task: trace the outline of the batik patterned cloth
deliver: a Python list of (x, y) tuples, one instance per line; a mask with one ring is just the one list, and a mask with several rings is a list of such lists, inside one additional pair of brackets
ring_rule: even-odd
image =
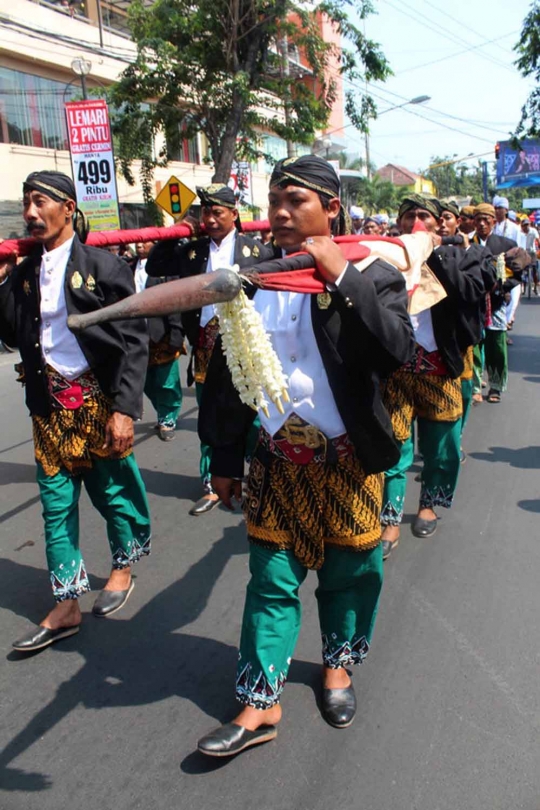
[(169, 363), (179, 358), (183, 352), (181, 350), (171, 346), (169, 340), (169, 334), (163, 340), (158, 343), (151, 341), (149, 343), (149, 355), (148, 366), (152, 367)]
[(395, 436), (398, 441), (403, 442), (410, 436), (411, 425), (415, 416), (437, 422), (454, 422), (462, 416), (462, 401), (460, 380), (433, 374), (413, 373), (400, 369), (389, 377), (383, 384), (382, 388), (384, 404), (391, 418)]
[(194, 351), (194, 378), (196, 383), (204, 383), (206, 376), (207, 370), (217, 337), (219, 333), (219, 321), (216, 315), (207, 324), (204, 328), (200, 327), (198, 344)]
[(330, 441), (327, 448), (294, 445), (303, 461), (295, 463), (289, 459), (290, 448), (283, 439), (282, 429), (272, 438), (263, 429), (251, 464), (244, 504), (244, 511), (249, 539), (252, 543), (266, 547), (293, 551), (297, 560), (307, 568), (320, 569), (324, 562), (326, 546), (361, 551), (373, 548), (380, 542), (380, 513), (382, 498), (383, 475), (365, 475), (348, 437), (344, 436)]
[[(47, 365), (45, 371), (47, 378), (52, 406), (51, 413), (46, 417), (32, 415), (35, 459), (41, 465), (46, 475), (54, 476), (64, 467), (70, 474), (75, 475), (91, 468), (93, 457), (107, 458), (110, 454), (110, 449), (104, 449), (106, 424), (111, 414), (111, 402), (101, 391), (94, 375), (90, 371), (85, 373), (73, 381), (68, 381), (53, 368)], [(133, 450), (129, 449), (121, 457), (126, 458)]]
[(470, 345), (462, 355), (464, 364), (464, 369), (461, 375), (460, 380), (472, 380), (474, 372), (474, 347)]

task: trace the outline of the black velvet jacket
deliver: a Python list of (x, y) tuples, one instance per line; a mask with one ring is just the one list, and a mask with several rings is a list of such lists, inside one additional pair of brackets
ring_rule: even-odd
[[(80, 347), (103, 392), (112, 400), (112, 409), (138, 419), (142, 412), (142, 398), (148, 355), (148, 338), (144, 318), (107, 323), (93, 326), (75, 335)], [(42, 251), (40, 247), (16, 268), (11, 276), (0, 288), (0, 338), (8, 344), (19, 348), (25, 370), (26, 402), (31, 414), (46, 416), (50, 413), (50, 399), (44, 372), (45, 363), (43, 359), (40, 342), (40, 304), (39, 275)], [(100, 249), (84, 246), (75, 235), (65, 274), (64, 290), (68, 315), (90, 312), (121, 300), (135, 292), (132, 270), (124, 260)]]
[(481, 318), (478, 310), (486, 291), (483, 273), (483, 254), (475, 247), (471, 247), (466, 251), (459, 247), (443, 246), (434, 251), (426, 262), (440, 281), (448, 296), (431, 308), (434, 335), (438, 349), (447, 367), (451, 377), (456, 378), (462, 374), (464, 367), (462, 353), (469, 345), (473, 345), (480, 339), (477, 335)]
[[(389, 417), (382, 403), (380, 392), (380, 377), (388, 375), (410, 359), (414, 346), (414, 334), (407, 312), (407, 294), (402, 274), (383, 261), (377, 260), (361, 274), (353, 265), (349, 265), (338, 288), (332, 293), (329, 308), (319, 309), (317, 295), (311, 295), (311, 311), (314, 334), (339, 412), (366, 473), (382, 472), (392, 466), (399, 458), (399, 448), (394, 438)], [(198, 422), (201, 441), (212, 447), (211, 472), (216, 475), (238, 477), (243, 475), (245, 439), (256, 412), (242, 404), (233, 386), (220, 343), (216, 344), (209, 366), (203, 392)]]
[[(205, 236), (196, 240), (183, 244), (179, 244), (173, 240), (164, 240), (156, 244), (151, 251), (145, 269), (149, 276), (153, 277), (172, 276), (183, 278), (205, 273), (210, 249), (210, 237)], [(264, 246), (258, 241), (248, 236), (238, 233), (235, 241), (234, 262), (242, 268), (251, 267), (259, 262), (273, 257), (273, 251), (271, 246)], [(189, 312), (183, 313), (181, 317), (184, 331), (191, 345), (196, 346), (198, 341), (201, 310), (197, 309)]]

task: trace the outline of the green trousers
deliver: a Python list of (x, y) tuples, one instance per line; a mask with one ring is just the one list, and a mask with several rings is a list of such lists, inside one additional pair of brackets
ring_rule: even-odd
[(485, 342), (485, 359), (488, 376), (488, 381), (489, 389), (496, 391), (500, 393), (506, 391), (507, 387), (508, 373), (508, 364), (507, 333), (503, 330), (486, 329)]
[[(250, 565), (251, 579), (247, 587), (241, 637), (235, 697), (242, 703), (265, 710), (278, 703), (285, 683), (301, 625), (301, 605), (298, 591), (309, 570), (297, 561), (292, 552), (250, 545)], [(382, 547), (380, 543), (376, 548), (362, 553), (327, 547), (323, 566), (317, 571), (318, 585), (316, 592), (322, 641), (322, 660), (326, 667), (338, 668), (361, 663), (367, 655), (373, 631), (383, 578)]]
[[(211, 488), (210, 483), (211, 477), (210, 473), (211, 451), (211, 447), (201, 442), (200, 445), (200, 474), (205, 490), (210, 489)], [(196, 382), (195, 387), (197, 404), (200, 406), (201, 396), (202, 398), (203, 383)]]
[(473, 384), (473, 379), (460, 380), (461, 381), (461, 385), (463, 408), (463, 413), (461, 421), (461, 432), (462, 434), (469, 417), (472, 404)]
[[(417, 418), (418, 448), (423, 458), (423, 467), (421, 477), (421, 490), (419, 508), (451, 507), (460, 469), (460, 457), (461, 419), (451, 422), (438, 422)], [(414, 460), (414, 435), (411, 430), (411, 436), (402, 444), (400, 458), (394, 467), (385, 472), (385, 483), (381, 516), (382, 525), (400, 525), (403, 515), (407, 478), (406, 474)]]
[(474, 364), (473, 365), (473, 393), (482, 393), (482, 381), (485, 364), (484, 339), (482, 341), (474, 346), (473, 355)]
[(44, 519), (46, 554), (54, 596), (57, 601), (76, 598), (90, 589), (86, 568), (79, 547), (79, 498), (83, 482), (93, 505), (106, 521), (108, 538), (112, 556), (112, 567), (119, 569), (126, 567), (137, 561), (144, 555), (150, 554), (150, 537), (151, 533), (149, 509), (145, 488), (133, 454), (123, 459), (93, 459), (93, 468), (78, 476), (73, 476), (63, 469), (54, 476), (46, 476), (41, 465), (37, 465), (37, 480), (39, 487)]
[(178, 360), (176, 359), (171, 362), (147, 367), (144, 391), (156, 411), (158, 419), (158, 424), (168, 428), (174, 428), (181, 409), (183, 396), (181, 386)]

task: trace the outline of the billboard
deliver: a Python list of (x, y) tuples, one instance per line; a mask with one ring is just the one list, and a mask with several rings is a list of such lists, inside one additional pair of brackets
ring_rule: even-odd
[(510, 141), (501, 141), (498, 145), (498, 155), (496, 167), (496, 185), (498, 189), (518, 187), (525, 187), (540, 185), (540, 140), (526, 139), (520, 142), (521, 149), (517, 150), (512, 146)]
[(72, 167), (77, 193), (78, 206), (85, 216), (92, 231), (118, 230), (120, 226), (115, 169), (107, 104), (101, 99), (65, 103), (68, 128)]

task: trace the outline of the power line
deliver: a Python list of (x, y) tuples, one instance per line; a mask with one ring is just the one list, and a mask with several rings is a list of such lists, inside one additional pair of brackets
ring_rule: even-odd
[[(455, 35), (442, 26), (439, 21), (434, 21), (425, 15), (419, 15), (408, 6), (406, 11), (396, 5), (390, 0), (386, 0), (387, 5), (408, 18), (413, 20), (419, 24), (440, 36), (450, 40), (456, 44), (470, 46), (471, 43)], [(514, 74), (515, 70), (504, 64), (490, 55), (479, 51), (475, 54), (501, 68), (508, 70)]]
[(417, 65), (399, 70), (399, 75), (425, 67), (443, 62), (449, 60), (478, 49), (485, 47), (485, 45), (497, 42), (519, 32), (515, 31), (510, 33), (505, 34), (491, 40), (475, 45), (466, 48), (462, 50), (446, 56)]
[[(430, 7), (438, 10), (445, 15), (445, 19), (453, 21), (462, 31), (463, 27), (463, 22), (457, 19), (449, 12), (447, 8), (443, 8), (432, 0), (423, 0), (424, 3), (429, 5)], [(487, 44), (491, 44), (494, 40), (489, 40), (481, 33), (467, 24), (467, 30), (476, 35)], [(513, 55), (513, 51), (505, 47), (505, 49), (508, 53)], [(520, 32), (512, 32), (512, 35)]]

